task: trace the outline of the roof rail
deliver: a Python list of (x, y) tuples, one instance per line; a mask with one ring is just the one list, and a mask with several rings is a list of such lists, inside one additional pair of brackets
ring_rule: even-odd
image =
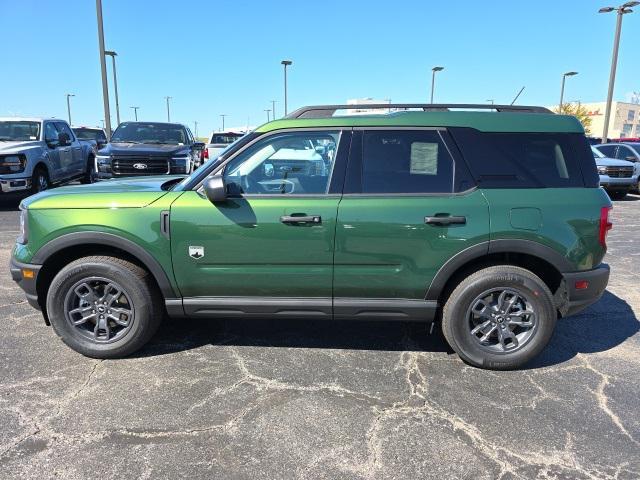
[(554, 113), (545, 107), (533, 106), (526, 106), (482, 104), (389, 104), (360, 104), (338, 105), (323, 105), (302, 107), (287, 115), (285, 118), (293, 119), (304, 118), (325, 118), (332, 117), (337, 110), (374, 109), (393, 109), (397, 110), (420, 109), (424, 111), (449, 111), (453, 109), (482, 110), (492, 110), (498, 112), (542, 113)]

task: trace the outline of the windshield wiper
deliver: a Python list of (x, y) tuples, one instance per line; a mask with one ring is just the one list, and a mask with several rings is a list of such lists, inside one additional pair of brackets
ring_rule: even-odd
[(0, 141), (12, 141), (14, 140), (8, 137), (0, 137)]
[(171, 144), (173, 145), (178, 143), (174, 142), (171, 142), (155, 140), (149, 140), (141, 143), (150, 144)]

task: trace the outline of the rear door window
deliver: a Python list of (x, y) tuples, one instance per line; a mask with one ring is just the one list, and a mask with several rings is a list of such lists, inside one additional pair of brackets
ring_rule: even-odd
[(438, 131), (434, 130), (370, 130), (363, 133), (361, 192), (366, 194), (449, 193), (453, 192), (454, 162)]

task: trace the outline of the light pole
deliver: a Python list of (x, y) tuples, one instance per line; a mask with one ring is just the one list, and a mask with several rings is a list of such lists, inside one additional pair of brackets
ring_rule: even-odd
[(119, 100), (117, 83), (116, 66), (115, 58), (118, 54), (114, 51), (105, 51), (104, 54), (112, 58), (112, 66), (114, 82), (114, 89), (116, 109), (116, 116), (117, 124), (120, 125), (119, 104)]
[(222, 114), (220, 115), (222, 119), (222, 131), (226, 130), (225, 129), (225, 117), (228, 115), (226, 114)]
[(562, 75), (562, 80), (560, 97), (559, 108), (559, 113), (562, 113), (563, 109), (563, 101), (566, 77), (574, 76), (578, 74), (578, 72), (572, 71), (568, 72), (567, 72)]
[(272, 119), (273, 117), (274, 121), (276, 116), (275, 109), (276, 100), (271, 100), (272, 108)]
[(167, 122), (170, 122), (170, 105), (169, 100), (173, 98), (169, 96), (165, 96), (167, 113)]
[(431, 90), (430, 103), (434, 104), (433, 103), (434, 99), (434, 95), (435, 77), (436, 72), (442, 71), (445, 68), (441, 66), (436, 66), (432, 68), (432, 75)]
[(102, 0), (96, 0), (96, 6), (98, 30), (99, 50), (99, 54), (101, 69), (101, 75), (103, 95), (103, 99), (106, 135), (109, 140), (111, 136), (110, 111), (108, 92), (108, 88), (106, 66), (105, 56), (104, 37), (102, 11)]
[(70, 127), (71, 125), (71, 116), (70, 101), (70, 97), (74, 97), (76, 95), (67, 93), (66, 96), (67, 105), (68, 113), (68, 120)]
[(267, 114), (267, 122), (271, 121), (270, 120), (270, 115), (271, 109), (266, 109), (264, 110)]
[(198, 122), (196, 121), (194, 121), (194, 135), (197, 139), (198, 135)]
[(607, 143), (609, 121), (610, 119), (612, 101), (615, 79), (619, 46), (621, 32), (622, 20), (623, 15), (634, 11), (630, 9), (640, 4), (640, 2), (636, 1), (630, 1), (616, 8), (612, 7), (604, 7), (599, 10), (599, 13), (609, 13), (613, 11), (617, 11), (617, 19), (612, 58), (608, 91), (605, 113), (602, 143)]
[(135, 120), (136, 121), (138, 121), (137, 110), (141, 107), (137, 106), (131, 106), (130, 108), (134, 110)]
[(494, 99), (487, 99), (486, 101), (492, 105), (494, 105)]
[(287, 86), (287, 67), (292, 65), (292, 61), (288, 60), (282, 60), (281, 63), (283, 65), (284, 69), (284, 115), (286, 116), (288, 112)]

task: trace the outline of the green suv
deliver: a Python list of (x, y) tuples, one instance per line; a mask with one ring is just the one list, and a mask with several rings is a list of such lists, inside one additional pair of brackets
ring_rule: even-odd
[(21, 232), (12, 254), (11, 273), (29, 299), (68, 346), (92, 358), (124, 357), (142, 347), (154, 334), (163, 316), (225, 318), (239, 317), (440, 322), (447, 341), (463, 360), (475, 366), (494, 369), (514, 369), (536, 356), (548, 343), (558, 317), (573, 314), (599, 299), (606, 288), (610, 269), (603, 263), (611, 202), (599, 184), (597, 169), (580, 123), (572, 116), (556, 115), (540, 107), (405, 104), (376, 106), (383, 114), (352, 115), (354, 106), (305, 107), (281, 120), (269, 122), (237, 141), (188, 177), (147, 177), (112, 180), (92, 185), (61, 188), (32, 196), (21, 202)]

